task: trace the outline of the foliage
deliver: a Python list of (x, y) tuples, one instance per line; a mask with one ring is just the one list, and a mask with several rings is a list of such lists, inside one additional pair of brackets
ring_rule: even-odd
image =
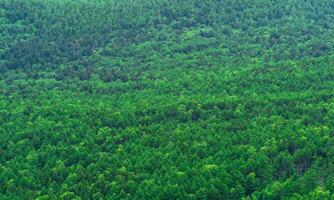
[(229, 199), (334, 199), (334, 135), (334, 72), (332, 68), (334, 61), (334, 25), (333, 21), (334, 3), (330, 0), (271, 0), (226, 0), (222, 1), (176, 0), (0, 0), (0, 199)]

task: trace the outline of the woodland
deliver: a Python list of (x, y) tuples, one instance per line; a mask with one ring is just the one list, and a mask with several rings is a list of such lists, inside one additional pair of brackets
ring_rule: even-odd
[(7, 200), (35, 199), (40, 200), (130, 199), (193, 200), (201, 199), (246, 200), (334, 200), (334, 1), (330, 0), (97, 0), (0, 0), (0, 199)]

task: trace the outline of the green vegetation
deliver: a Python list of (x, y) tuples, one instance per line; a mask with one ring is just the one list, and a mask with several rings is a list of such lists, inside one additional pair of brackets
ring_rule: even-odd
[(0, 0), (0, 199), (8, 200), (23, 199), (207, 199), (298, 200), (311, 199), (334, 199), (334, 2), (330, 0), (206, 0)]

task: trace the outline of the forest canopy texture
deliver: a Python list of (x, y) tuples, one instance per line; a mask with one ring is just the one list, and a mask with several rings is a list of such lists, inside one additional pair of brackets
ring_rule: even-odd
[(184, 199), (305, 200), (325, 200), (334, 198), (334, 1), (328, 0), (122, 0), (0, 0), (0, 199), (7, 200), (36, 199), (40, 200), (103, 199)]

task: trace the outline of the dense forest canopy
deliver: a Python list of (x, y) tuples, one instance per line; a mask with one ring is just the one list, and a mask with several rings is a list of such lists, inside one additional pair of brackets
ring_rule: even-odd
[(334, 1), (326, 0), (130, 0), (0, 0), (0, 199), (39, 199), (238, 199), (271, 200), (334, 199)]

